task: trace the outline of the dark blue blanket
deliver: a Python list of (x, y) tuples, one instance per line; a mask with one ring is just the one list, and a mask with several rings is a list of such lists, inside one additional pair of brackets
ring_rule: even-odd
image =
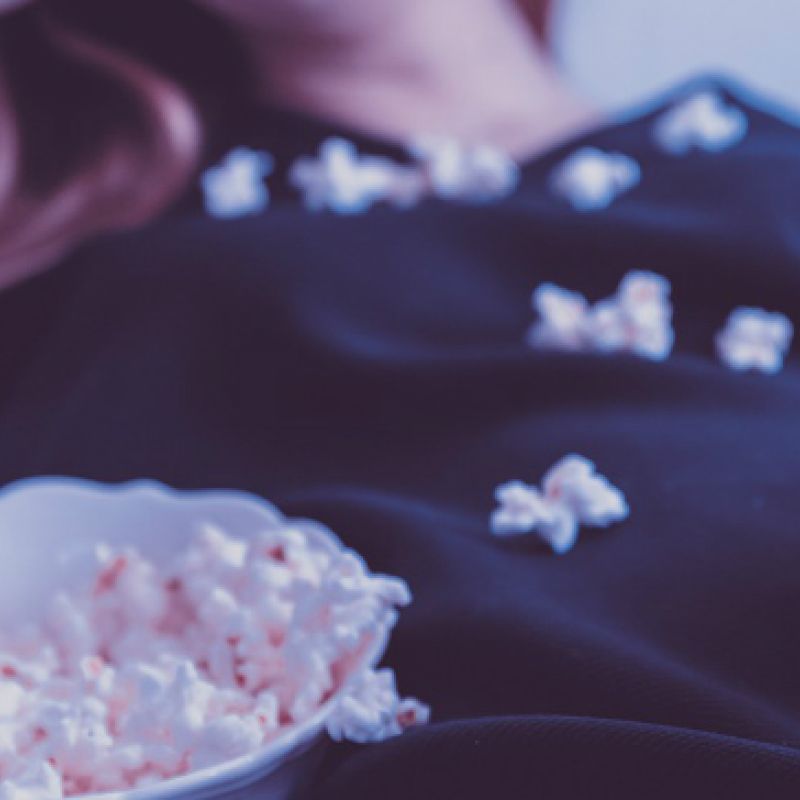
[[(311, 794), (314, 798), (543, 798), (797, 798), (800, 792), (800, 372), (794, 358), (777, 377), (732, 373), (714, 358), (713, 337), (733, 307), (746, 304), (783, 311), (800, 323), (800, 132), (789, 123), (739, 100), (751, 123), (745, 142), (723, 153), (670, 157), (656, 150), (650, 134), (654, 111), (588, 135), (525, 165), (520, 191), (497, 205), (473, 207), (430, 201), (404, 213), (382, 208), (352, 219), (308, 214), (281, 197), (263, 216), (221, 223), (189, 204), (145, 231), (96, 240), (59, 268), (0, 295), (0, 477), (3, 482), (30, 475), (67, 474), (114, 482), (146, 475), (178, 487), (234, 487), (259, 493), (291, 514), (319, 518), (365, 555), (372, 568), (408, 578), (416, 601), (402, 616), (385, 662), (397, 670), (401, 690), (431, 702), (434, 724), (378, 746), (331, 748)], [(663, 365), (629, 357), (535, 353), (524, 344), (531, 290), (547, 279), (597, 298), (609, 295), (630, 269), (654, 270), (672, 281), (677, 345)], [(573, 552), (557, 558), (533, 537), (501, 542), (488, 533), (495, 486), (514, 477), (536, 482), (552, 463), (570, 451), (587, 455), (628, 496), (631, 519), (607, 531), (585, 531)], [(642, 163), (643, 182), (601, 213), (578, 214), (547, 188), (552, 165), (583, 143), (627, 153)], [(280, 126), (267, 114), (248, 129), (249, 143), (288, 150), (317, 135), (311, 123), (273, 141)]]

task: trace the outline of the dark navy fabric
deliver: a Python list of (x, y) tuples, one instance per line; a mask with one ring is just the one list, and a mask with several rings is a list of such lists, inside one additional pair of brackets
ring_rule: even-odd
[[(722, 153), (667, 157), (652, 144), (652, 121), (671, 101), (577, 139), (525, 165), (520, 190), (498, 204), (474, 207), (429, 200), (408, 212), (381, 208), (353, 218), (307, 214), (281, 190), (266, 214), (234, 221), (212, 221), (192, 200), (146, 230), (94, 240), (54, 270), (0, 294), (0, 481), (45, 474), (74, 475), (113, 483), (146, 476), (183, 488), (234, 487), (265, 496), (290, 514), (320, 519), (365, 556), (372, 568), (407, 578), (416, 597), (397, 628), (384, 663), (396, 668), (401, 690), (433, 705), (433, 724), (380, 745), (329, 747), (308, 800), (416, 798), (798, 798), (800, 785), (800, 364), (794, 355), (777, 377), (730, 373), (714, 357), (713, 335), (736, 305), (782, 310), (800, 324), (800, 131), (788, 121), (721, 87), (747, 113), (751, 127), (744, 142)], [(532, 289), (547, 280), (597, 298), (609, 296), (629, 269), (654, 270), (672, 281), (677, 343), (673, 356), (662, 365), (628, 357), (535, 353), (524, 344)], [(572, 451), (587, 456), (628, 496), (631, 519), (606, 531), (584, 531), (574, 551), (558, 558), (532, 538), (503, 542), (489, 535), (495, 485), (515, 477), (534, 483), (557, 459)], [(547, 177), (554, 164), (584, 143), (625, 153), (641, 162), (643, 182), (604, 211), (580, 215), (549, 191)], [(230, 141), (307, 153), (330, 128), (266, 112)]]

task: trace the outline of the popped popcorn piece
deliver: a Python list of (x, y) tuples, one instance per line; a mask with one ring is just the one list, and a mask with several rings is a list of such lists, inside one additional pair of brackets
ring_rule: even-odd
[(285, 649), (286, 667), (282, 676), (269, 686), (278, 698), (282, 708), (291, 720), (296, 721), (310, 715), (330, 694), (334, 686), (334, 678), (330, 658), (332, 654), (313, 650), (314, 637), (297, 636)]
[(134, 665), (131, 671), (135, 687), (135, 700), (119, 717), (119, 726), (129, 741), (156, 741), (167, 742), (176, 746), (180, 755), (189, 748), (208, 718), (208, 707), (217, 690), (214, 685), (200, 677), (194, 664), (183, 659), (174, 664), (164, 663), (157, 665), (142, 664)]
[(407, 728), (429, 722), (430, 708), (414, 699), (401, 700), (398, 695), (394, 673), (391, 669), (369, 670), (350, 685), (338, 698), (333, 713), (328, 717), (327, 728), (329, 735), (336, 741), (347, 740), (358, 743), (378, 742), (399, 735)]
[(601, 352), (629, 352), (649, 360), (660, 361), (666, 359), (672, 350), (674, 335), (671, 324), (672, 308), (669, 301), (670, 285), (666, 279), (653, 273), (636, 271), (624, 276), (614, 299), (598, 302), (590, 312), (588, 324), (588, 337), (595, 349)]
[(0, 678), (0, 720), (15, 716), (19, 711), (24, 695), (24, 689), (16, 682)]
[(181, 568), (190, 575), (199, 575), (217, 580), (227, 580), (243, 567), (247, 554), (247, 547), (245, 543), (232, 538), (214, 525), (207, 524), (201, 527), (201, 532), (182, 558)]
[(619, 153), (609, 153), (594, 147), (582, 147), (568, 157), (555, 168), (551, 176), (550, 184), (553, 191), (568, 201), (576, 210), (585, 212), (605, 209), (618, 197), (638, 184), (641, 177), (641, 169), (634, 159)]
[(309, 210), (316, 211), (327, 209), (340, 214), (358, 214), (367, 210), (378, 201), (396, 199), (401, 205), (413, 202), (415, 192), (413, 179), (406, 169), (385, 158), (374, 156), (360, 156), (355, 146), (350, 141), (333, 137), (323, 142), (316, 157), (301, 157), (294, 162), (289, 171), (289, 183), (302, 193), (305, 205)]
[(19, 774), (11, 778), (0, 780), (0, 800), (59, 800), (63, 797), (61, 782), (58, 772), (44, 760), (30, 766)]
[(203, 769), (247, 754), (254, 751), (263, 743), (264, 734), (258, 720), (252, 717), (244, 717), (236, 715), (227, 715), (215, 720), (200, 731), (192, 749), (191, 760), (193, 769)]
[(128, 548), (116, 553), (103, 554), (101, 558), (101, 570), (93, 587), (96, 618), (92, 621), (96, 627), (99, 623), (117, 628), (134, 619), (140, 624), (153, 625), (165, 615), (168, 602), (162, 579), (154, 565), (139, 555), (135, 550)]
[(494, 533), (500, 536), (531, 531), (543, 523), (549, 523), (553, 521), (553, 511), (539, 490), (519, 480), (514, 480), (498, 487), (495, 492), (495, 498), (501, 506), (492, 513), (491, 527)]
[(53, 601), (46, 621), (54, 642), (62, 657), (74, 664), (78, 663), (85, 654), (94, 652), (97, 646), (90, 622), (82, 611), (71, 598), (61, 592)]
[(45, 759), (57, 769), (63, 779), (65, 791), (70, 794), (84, 793), (91, 784), (97, 763), (101, 763), (113, 744), (113, 738), (107, 727), (107, 709), (105, 703), (94, 697), (87, 696), (67, 701), (45, 700), (33, 711), (31, 718), (34, 734), (33, 752)]
[(266, 691), (260, 693), (257, 697), (252, 711), (253, 717), (257, 722), (264, 737), (267, 738), (276, 732), (280, 724), (280, 707), (278, 699), (274, 692)]
[(589, 303), (583, 295), (559, 287), (551, 283), (544, 283), (535, 290), (532, 297), (532, 305), (538, 316), (540, 321), (531, 328), (529, 335), (529, 343), (537, 348), (567, 351), (581, 351), (587, 349), (588, 335)]
[(669, 300), (670, 286), (666, 279), (653, 273), (634, 271), (624, 277), (614, 297), (590, 305), (583, 296), (548, 283), (543, 284), (533, 293), (532, 304), (539, 318), (530, 329), (527, 339), (530, 345), (537, 349), (550, 349), (569, 352), (629, 353), (655, 361), (661, 361), (668, 357), (674, 344), (674, 333), (672, 327), (672, 308)]
[(511, 158), (498, 149), (488, 145), (466, 145), (452, 138), (441, 136), (419, 136), (414, 139), (409, 147), (409, 152), (417, 161), (426, 176), (432, 193), (441, 198), (480, 203), (499, 199), (513, 193), (519, 181), (519, 168)]
[(630, 513), (623, 493), (597, 472), (594, 464), (583, 456), (571, 455), (562, 459), (548, 471), (544, 477), (541, 490), (517, 480), (498, 487), (495, 494), (499, 507), (491, 515), (491, 528), (494, 535), (501, 536), (535, 533), (558, 554), (566, 553), (575, 545), (580, 526), (605, 527), (625, 519)]
[(53, 642), (42, 642), (42, 630), (38, 625), (22, 623), (12, 636), (3, 637), (4, 632), (0, 631), (0, 677), (17, 680), (26, 689), (38, 683), (44, 683), (52, 679), (60, 668), (60, 659)]
[(107, 664), (101, 656), (85, 656), (79, 660), (79, 670), (87, 688), (101, 697), (106, 697), (113, 691), (116, 674), (115, 670)]
[(211, 215), (223, 219), (233, 219), (259, 213), (268, 206), (270, 197), (266, 179), (272, 172), (275, 162), (270, 154), (241, 147), (229, 152), (220, 164), (206, 170), (201, 179), (201, 183), (204, 194), (206, 211)]
[(704, 91), (680, 103), (662, 115), (657, 121), (653, 129), (654, 140), (667, 153), (678, 156), (684, 155), (695, 148), (711, 152), (720, 152), (737, 144), (745, 137), (748, 127), (748, 118), (742, 110), (734, 106), (726, 105), (721, 97), (714, 91)]
[(544, 495), (549, 504), (564, 506), (574, 515), (580, 524), (596, 527), (606, 527), (627, 517), (629, 510), (623, 493), (597, 472), (594, 463), (580, 455), (569, 455), (557, 463), (545, 476), (543, 480)]
[(563, 554), (573, 547), (577, 539), (579, 525), (577, 517), (568, 506), (551, 502), (536, 488), (519, 481), (513, 481), (496, 488), (495, 497), (500, 507), (493, 512), (491, 519), (491, 529), (496, 536), (505, 536), (536, 532), (542, 540), (548, 543), (556, 553)]
[[(244, 542), (211, 525), (201, 526), (196, 538), (171, 563), (156, 564), (132, 549), (97, 548), (96, 573), (85, 583), (55, 596), (42, 624), (0, 634), (0, 800), (44, 800), (145, 786), (253, 753), (291, 726), (309, 719), (357, 674), (372, 642), (384, 638), (411, 597), (406, 582), (388, 576), (371, 574), (358, 556), (287, 522)], [(397, 704), (394, 727), (398, 732), (425, 715), (413, 704)]]
[(793, 337), (793, 325), (786, 316), (778, 312), (769, 312), (762, 309), (741, 307), (734, 310), (729, 316), (724, 327), (715, 338), (719, 356), (728, 367), (737, 371), (754, 370), (769, 374), (775, 374), (781, 370)]

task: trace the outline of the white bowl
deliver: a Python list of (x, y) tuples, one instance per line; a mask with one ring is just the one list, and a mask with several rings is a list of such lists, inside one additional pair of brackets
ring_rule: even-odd
[[(72, 478), (35, 478), (15, 482), (0, 492), (0, 629), (7, 629), (42, 615), (55, 591), (75, 585), (83, 576), (77, 573), (88, 560), (78, 556), (97, 543), (132, 545), (150, 559), (165, 560), (183, 548), (202, 523), (215, 523), (232, 536), (247, 539), (266, 529), (287, 523), (274, 506), (251, 494), (229, 490), (178, 491), (149, 480), (110, 486)], [(257, 752), (208, 769), (193, 772), (144, 789), (83, 796), (88, 800), (234, 800), (245, 797), (257, 782), (259, 800), (284, 800), (314, 769), (326, 737), (325, 722), (337, 697), (333, 697), (311, 718)], [(340, 550), (344, 546), (326, 527), (312, 521), (292, 520), (292, 526), (300, 528), (325, 548)], [(352, 678), (377, 664), (386, 649), (389, 633), (379, 630)]]

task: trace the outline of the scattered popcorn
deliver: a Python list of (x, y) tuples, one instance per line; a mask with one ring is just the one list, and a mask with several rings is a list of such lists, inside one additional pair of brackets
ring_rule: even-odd
[(529, 332), (529, 343), (536, 348), (569, 351), (582, 351), (588, 349), (588, 325), (590, 306), (585, 297), (579, 293), (563, 289), (551, 283), (546, 283), (539, 286), (533, 293), (532, 304), (539, 318)]
[(672, 327), (672, 308), (669, 301), (670, 285), (666, 279), (653, 273), (634, 271), (624, 277), (614, 297), (591, 304), (581, 294), (563, 289), (550, 283), (543, 284), (533, 292), (532, 303), (538, 317), (528, 333), (528, 344), (537, 349), (549, 349), (570, 352), (630, 353), (655, 361), (661, 361), (668, 357), (674, 343), (674, 333)]
[(793, 336), (793, 325), (786, 316), (778, 312), (769, 312), (762, 309), (742, 307), (735, 310), (731, 313), (723, 329), (716, 337), (717, 349), (720, 357), (727, 366), (736, 371), (755, 370), (774, 375), (782, 369), (785, 356), (789, 349)]
[[(247, 541), (232, 538), (215, 526), (205, 526), (189, 546), (168, 564), (154, 563), (133, 549), (96, 548), (94, 577), (87, 584), (56, 595), (41, 625), (0, 633), (0, 800), (45, 800), (146, 786), (252, 753), (318, 712), (330, 699), (337, 739), (352, 734), (360, 741), (377, 740), (424, 720), (428, 712), (414, 701), (399, 701), (389, 670), (359, 678), (364, 653), (373, 641), (383, 638), (396, 621), (398, 608), (412, 600), (407, 585), (397, 578), (370, 574), (355, 553), (335, 547), (288, 523)], [(338, 692), (350, 698), (343, 706)]]
[(623, 494), (604, 477), (598, 474), (594, 464), (583, 456), (571, 455), (558, 462), (543, 478), (544, 497), (551, 503), (563, 505), (573, 513), (581, 524), (599, 527), (604, 527), (628, 517), (629, 510)]
[(605, 209), (619, 196), (639, 183), (641, 175), (640, 167), (634, 159), (619, 153), (609, 153), (593, 147), (583, 147), (572, 154), (555, 168), (551, 176), (551, 187), (558, 194), (566, 199), (577, 211), (592, 211)]
[(245, 148), (237, 148), (228, 154), (220, 164), (207, 170), (202, 176), (201, 183), (204, 193), (206, 210), (210, 215), (224, 219), (232, 219), (259, 213), (267, 207), (269, 202), (269, 192), (265, 179), (271, 174), (274, 164), (273, 158), (265, 152), (258, 152)]
[(431, 191), (436, 197), (481, 203), (503, 198), (514, 191), (519, 181), (519, 170), (515, 162), (503, 152), (488, 145), (467, 146), (454, 139), (437, 136), (420, 136), (413, 141), (409, 150), (424, 172)]
[(352, 142), (334, 137), (323, 142), (316, 157), (300, 157), (291, 165), (288, 175), (289, 183), (302, 194), (305, 206), (312, 211), (328, 210), (341, 214), (357, 214), (365, 212), (378, 203), (387, 203), (398, 208), (410, 208), (428, 195), (471, 202), (484, 202), (506, 196), (514, 190), (519, 180), (519, 169), (510, 158), (495, 148), (483, 145), (468, 147), (446, 137), (417, 137), (408, 148), (414, 164), (399, 164), (386, 157), (360, 155)]
[(596, 349), (603, 352), (629, 352), (650, 360), (659, 361), (666, 359), (672, 350), (674, 335), (671, 324), (672, 308), (669, 301), (670, 285), (666, 279), (653, 273), (634, 271), (624, 277), (619, 287), (615, 298), (595, 304), (590, 315), (590, 337)]
[(327, 722), (328, 733), (336, 742), (345, 739), (358, 743), (378, 742), (398, 735), (410, 727), (427, 723), (430, 715), (430, 708), (414, 699), (401, 700), (398, 695), (393, 671), (389, 669), (367, 671), (341, 693)]
[(553, 517), (552, 510), (542, 494), (538, 489), (530, 486), (519, 480), (515, 480), (498, 487), (495, 493), (495, 497), (500, 506), (492, 515), (492, 529), (496, 535), (516, 534), (522, 532), (528, 532), (536, 528), (540, 523), (551, 521)]
[(499, 508), (494, 511), (491, 518), (492, 533), (499, 536), (535, 533), (558, 554), (564, 554), (574, 547), (580, 526), (605, 527), (628, 518), (629, 508), (623, 493), (598, 473), (592, 462), (578, 455), (570, 455), (558, 462), (543, 478), (542, 490), (519, 481), (513, 481), (498, 487), (495, 493)]
[(290, 169), (289, 181), (303, 196), (306, 207), (313, 211), (327, 209), (342, 214), (355, 214), (364, 212), (378, 201), (393, 201), (400, 205), (408, 205), (414, 202), (420, 190), (411, 169), (396, 164), (389, 159), (375, 156), (360, 156), (355, 146), (351, 142), (338, 138), (331, 138), (322, 143), (318, 157), (302, 157), (296, 160)]
[(743, 111), (733, 106), (727, 106), (716, 92), (704, 91), (682, 102), (662, 115), (656, 123), (653, 132), (656, 142), (665, 152), (677, 156), (684, 155), (694, 148), (712, 152), (720, 152), (737, 144), (745, 137), (748, 127), (748, 119)]

